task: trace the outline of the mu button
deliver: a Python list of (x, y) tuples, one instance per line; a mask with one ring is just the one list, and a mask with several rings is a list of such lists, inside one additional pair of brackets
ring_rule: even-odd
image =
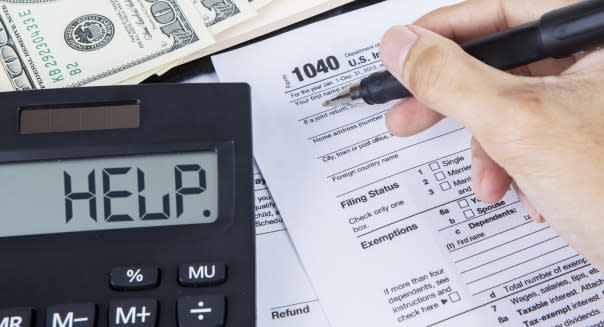
[(207, 264), (181, 265), (179, 268), (179, 281), (181, 285), (188, 287), (200, 287), (220, 284), (226, 280), (226, 265), (223, 263), (205, 263)]
[(96, 305), (91, 303), (79, 303), (77, 304), (57, 305), (49, 307), (46, 314), (46, 327), (92, 327), (96, 326)]
[(178, 321), (179, 327), (220, 327), (224, 326), (226, 307), (226, 301), (224, 296), (187, 296), (179, 298), (177, 307), (178, 313)]

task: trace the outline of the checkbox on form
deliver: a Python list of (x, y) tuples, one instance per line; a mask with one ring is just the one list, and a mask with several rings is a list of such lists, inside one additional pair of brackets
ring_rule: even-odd
[(449, 296), (450, 299), (453, 303), (461, 301), (461, 298), (458, 292), (452, 292), (454, 293), (450, 293)]
[(467, 200), (465, 199), (458, 201), (458, 204), (461, 209), (469, 207), (469, 204)]
[(441, 181), (445, 179), (446, 179), (446, 177), (444, 173), (443, 172), (439, 172), (434, 175), (437, 180), (437, 181)]
[(440, 165), (436, 162), (432, 162), (434, 163), (430, 163), (429, 166), (432, 171), (436, 171), (440, 169)]
[(451, 184), (448, 182), (442, 182), (441, 184), (440, 182), (441, 189), (444, 191), (451, 189)]
[(474, 211), (471, 209), (469, 209), (464, 211), (464, 214), (466, 218), (471, 218), (475, 217)]

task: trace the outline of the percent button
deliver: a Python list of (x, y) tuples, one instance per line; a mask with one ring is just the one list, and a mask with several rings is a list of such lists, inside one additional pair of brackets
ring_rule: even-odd
[(112, 269), (110, 277), (110, 283), (112, 288), (116, 290), (127, 291), (155, 288), (159, 283), (159, 269), (155, 267), (131, 266), (133, 267), (119, 267)]

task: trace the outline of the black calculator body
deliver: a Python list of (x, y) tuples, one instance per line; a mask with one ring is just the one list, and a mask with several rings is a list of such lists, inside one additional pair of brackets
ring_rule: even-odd
[(252, 185), (251, 107), (249, 86), (242, 84), (149, 85), (47, 90), (0, 94), (0, 209), (0, 316), (0, 327), (186, 326), (255, 326), (255, 260)]

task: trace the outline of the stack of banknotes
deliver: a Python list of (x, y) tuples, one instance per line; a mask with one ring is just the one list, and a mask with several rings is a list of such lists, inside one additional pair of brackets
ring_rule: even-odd
[(151, 75), (164, 73), (173, 67), (215, 52), (348, 2), (352, 0), (94, 0), (0, 0), (0, 91), (139, 83)]

